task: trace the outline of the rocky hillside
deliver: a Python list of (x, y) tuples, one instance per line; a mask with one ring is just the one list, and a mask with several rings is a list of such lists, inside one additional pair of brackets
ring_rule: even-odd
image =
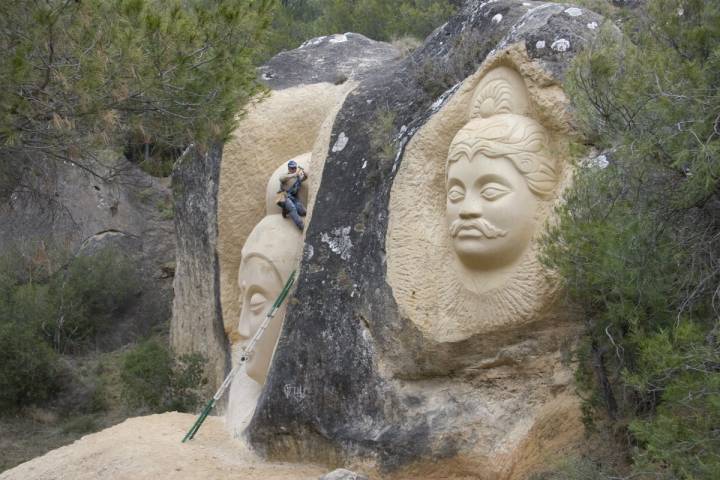
[(170, 315), (172, 299), (172, 280), (174, 273), (175, 243), (173, 228), (173, 201), (167, 180), (151, 176), (121, 156), (105, 153), (96, 172), (68, 163), (39, 163), (29, 170), (23, 180), (24, 188), (18, 189), (9, 202), (0, 206), (0, 243), (6, 252), (16, 250), (29, 257), (46, 255), (59, 252), (65, 255), (91, 255), (108, 248), (126, 257), (141, 280), (135, 287), (136, 295), (133, 305), (122, 318), (116, 320), (115, 327), (102, 342), (106, 348), (114, 348), (148, 334), (153, 326), (166, 322)]

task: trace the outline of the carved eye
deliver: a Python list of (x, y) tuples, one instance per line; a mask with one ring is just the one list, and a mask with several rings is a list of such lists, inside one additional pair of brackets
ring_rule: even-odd
[(450, 201), (454, 203), (464, 199), (465, 195), (465, 190), (461, 187), (456, 185), (452, 187), (448, 190), (447, 196)]
[(261, 293), (256, 293), (252, 295), (249, 304), (249, 306), (252, 312), (257, 314), (262, 312), (264, 307), (267, 302), (267, 298)]
[(511, 189), (503, 185), (496, 183), (492, 183), (483, 187), (481, 191), (482, 197), (488, 200), (493, 201), (498, 199), (506, 195), (511, 192)]

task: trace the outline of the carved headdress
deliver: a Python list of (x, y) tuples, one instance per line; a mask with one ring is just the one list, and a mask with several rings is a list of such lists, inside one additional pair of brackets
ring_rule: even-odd
[(479, 83), (474, 93), (469, 111), (469, 121), (458, 133), (453, 141), (448, 158), (448, 165), (456, 160), (459, 152), (470, 154), (470, 158), (479, 153), (489, 158), (508, 158), (520, 173), (524, 175), (530, 189), (539, 196), (548, 196), (553, 192), (558, 180), (558, 174), (555, 162), (547, 152), (548, 138), (546, 130), (542, 125), (530, 117), (531, 105), (527, 89), (520, 75), (513, 69), (506, 67), (498, 67), (487, 74)]

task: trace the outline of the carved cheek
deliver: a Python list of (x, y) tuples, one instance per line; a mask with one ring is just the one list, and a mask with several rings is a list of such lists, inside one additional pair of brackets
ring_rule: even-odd
[(502, 227), (509, 231), (508, 240), (516, 248), (524, 250), (529, 243), (534, 233), (536, 225), (537, 200), (532, 193), (528, 192), (516, 192), (513, 194), (511, 214), (507, 217), (507, 221), (512, 224), (508, 228)]
[(507, 218), (512, 225), (517, 219), (519, 213), (523, 211), (526, 207), (521, 196), (515, 191), (511, 191), (503, 197), (491, 203), (499, 214), (501, 214), (503, 218)]

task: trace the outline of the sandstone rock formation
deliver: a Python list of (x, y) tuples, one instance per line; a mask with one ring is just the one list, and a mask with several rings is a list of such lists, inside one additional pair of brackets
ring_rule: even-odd
[(216, 247), (218, 233), (217, 216), (218, 178), (222, 154), (220, 145), (215, 145), (206, 152), (202, 152), (192, 145), (176, 163), (172, 176), (175, 199), (175, 229), (177, 241), (176, 274), (174, 284), (173, 314), (170, 331), (170, 343), (175, 354), (180, 355), (200, 352), (207, 358), (205, 369), (212, 387), (218, 386), (224, 379), (229, 361), (229, 352), (222, 322), (222, 312), (220, 304), (219, 269)]
[(264, 388), (247, 376), (233, 385), (233, 392), (254, 415), (246, 430), (247, 415), (228, 415), (230, 430), (245, 434), (254, 447), (271, 458), (320, 461), (335, 465), (370, 464), (405, 475), (450, 471), (490, 479), (521, 479), (546, 458), (571, 448), (582, 432), (568, 357), (580, 325), (537, 260), (537, 241), (570, 175), (568, 144), (574, 132), (561, 84), (571, 60), (594, 37), (603, 19), (582, 8), (549, 3), (499, 0), (467, 2), (459, 14), (433, 33), (410, 57), (400, 59), (391, 47), (351, 34), (322, 37), (275, 58), (261, 71), (272, 92), (248, 112), (233, 140), (225, 146), (219, 177), (217, 247), (222, 318), (227, 336), (239, 346), (250, 332), (242, 333), (241, 311), (254, 299), (242, 294), (243, 248), (253, 228), (273, 209), (266, 181), (279, 164), (310, 151), (309, 207), (298, 280)]
[[(581, 8), (555, 4), (502, 0), (493, 2), (468, 2), (459, 15), (435, 32), (411, 57), (386, 64), (383, 71), (363, 79), (344, 99), (327, 134), (320, 135), (313, 150), (314, 178), (323, 169), (306, 235), (299, 280), (265, 387), (247, 434), (254, 447), (274, 458), (311, 458), (341, 465), (353, 458), (373, 462), (385, 469), (474, 472), (482, 478), (523, 478), (541, 458), (569, 448), (582, 432), (567, 354), (578, 332), (578, 322), (557, 297), (553, 280), (545, 275), (537, 261), (537, 239), (567, 179), (572, 122), (561, 84), (571, 58), (593, 37), (603, 19)], [(453, 242), (452, 220), (467, 214), (454, 205), (484, 189), (491, 176), (496, 190), (486, 196), (518, 199), (509, 207), (484, 217), (492, 224), (480, 239), (475, 233)], [(461, 192), (452, 189), (466, 180)]]
[[(350, 33), (312, 39), (296, 50), (279, 54), (260, 69), (262, 79), (271, 90), (267, 97), (252, 106), (231, 139), (224, 147), (220, 178), (218, 205), (218, 223), (219, 227), (217, 248), (220, 264), (222, 308), (226, 331), (231, 335), (236, 327), (240, 312), (237, 277), (241, 257), (240, 252), (251, 230), (266, 213), (277, 207), (263, 202), (269, 177), (281, 163), (312, 151), (317, 143), (322, 151), (326, 143), (320, 139), (332, 124), (334, 113), (341, 104), (346, 94), (360, 81), (398, 57), (398, 52), (388, 44), (372, 41), (360, 35)], [(312, 175), (304, 188), (310, 193), (305, 205), (312, 205), (319, 179)], [(313, 168), (322, 170), (322, 160), (319, 159)]]

